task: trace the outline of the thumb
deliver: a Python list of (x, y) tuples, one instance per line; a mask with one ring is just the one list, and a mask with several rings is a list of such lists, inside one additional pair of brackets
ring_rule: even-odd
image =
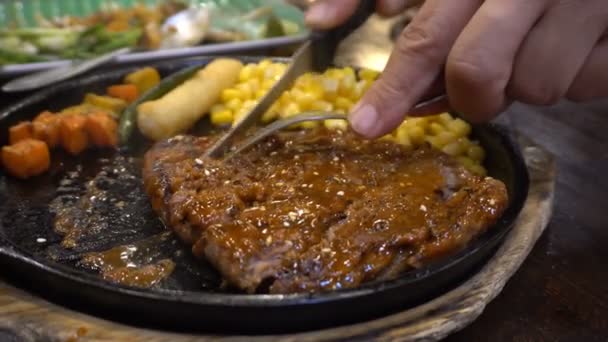
[(366, 93), (359, 103), (354, 108), (349, 118), (352, 128), (361, 135), (368, 138), (377, 138), (394, 130), (402, 121), (415, 104), (427, 91), (441, 72), (451, 48), (460, 33), (484, 0), (463, 0), (457, 1), (427, 0), (415, 18), (404, 30), (398, 39), (384, 71), (381, 76)]
[(323, 0), (314, 2), (305, 14), (305, 21), (308, 26), (314, 29), (324, 30), (333, 28), (345, 22), (351, 15), (353, 15), (360, 1), (371, 1), (369, 0)]

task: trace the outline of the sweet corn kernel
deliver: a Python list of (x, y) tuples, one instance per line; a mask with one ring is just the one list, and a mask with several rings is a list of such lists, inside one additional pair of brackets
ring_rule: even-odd
[(442, 147), (455, 140), (456, 140), (456, 136), (452, 133), (447, 131), (445, 131), (440, 133), (440, 134), (436, 136), (436, 140), (439, 145), (438, 147)]
[(223, 104), (216, 104), (211, 107), (210, 112), (212, 114), (214, 113), (223, 111), (227, 109)]
[(357, 77), (357, 75), (355, 71), (352, 67), (345, 67), (342, 69), (346, 76), (351, 77), (354, 79), (358, 78)]
[(350, 111), (353, 105), (353, 102), (347, 98), (342, 97), (338, 97), (335, 101), (335, 106), (337, 109), (341, 109), (345, 111), (346, 112)]
[(324, 92), (325, 94), (324, 88), (320, 81), (314, 79), (304, 87), (299, 89), (305, 92), (309, 93), (315, 97), (315, 98), (322, 99), (324, 98)]
[(438, 135), (447, 130), (440, 124), (436, 122), (433, 122), (429, 125), (428, 130), (432, 135)]
[(456, 118), (448, 123), (446, 127), (450, 131), (459, 137), (465, 137), (469, 135), (471, 133), (472, 129), (470, 125), (463, 120), (458, 118)]
[(313, 129), (319, 127), (320, 123), (321, 122), (315, 121), (304, 121), (299, 124), (300, 127), (304, 129)]
[(344, 70), (336, 68), (329, 68), (324, 72), (323, 76), (329, 77), (330, 78), (334, 78), (339, 80), (343, 78), (345, 74)]
[(353, 96), (355, 87), (356, 81), (355, 77), (353, 75), (347, 74), (340, 80), (340, 84), (338, 92), (339, 95), (349, 98)]
[(360, 69), (358, 74), (360, 79), (367, 81), (373, 81), (377, 79), (380, 73), (377, 71), (369, 69)]
[(282, 106), (286, 106), (288, 104), (292, 102), (291, 94), (290, 91), (284, 91), (279, 98), (279, 99), (277, 102), (281, 104)]
[(228, 102), (236, 98), (236, 99), (240, 99), (241, 95), (239, 91), (236, 89), (232, 88), (228, 88), (228, 89), (223, 90), (221, 96), (221, 100), (224, 102)]
[(379, 138), (378, 139), (378, 140), (383, 141), (387, 141), (394, 142), (395, 137), (391, 134), (387, 134)]
[(243, 109), (239, 110), (240, 111), (235, 112), (233, 120), (232, 126), (234, 126), (237, 124), (247, 115), (248, 111)]
[(355, 84), (355, 88), (353, 90), (352, 96), (352, 100), (357, 101), (361, 99), (362, 97), (367, 91), (371, 85), (371, 82), (368, 82), (364, 80), (360, 80)]
[(320, 111), (331, 112), (335, 109), (332, 103), (325, 101), (314, 101), (310, 106), (310, 110)]
[(298, 77), (294, 84), (294, 88), (295, 87), (305, 88), (310, 82), (312, 82), (313, 77), (314, 77), (312, 73), (304, 73), (304, 74)]
[(253, 100), (247, 100), (243, 102), (241, 109), (249, 111), (257, 104), (257, 102)]
[(280, 107), (279, 103), (275, 103), (263, 114), (262, 119), (261, 117), (262, 122), (267, 123), (278, 118), (279, 114)]
[(255, 68), (255, 64), (249, 63), (242, 68), (239, 74), (239, 80), (240, 82), (244, 82), (246, 81), (254, 78)]
[(240, 110), (242, 106), (242, 100), (238, 98), (233, 98), (224, 104), (229, 109), (236, 113), (236, 112)]
[(240, 83), (235, 86), (235, 87), (240, 93), (240, 98), (245, 101), (253, 98), (253, 91), (248, 83)]
[(343, 120), (333, 119), (331, 120), (326, 120), (323, 122), (325, 127), (328, 129), (333, 130), (346, 130), (348, 129), (348, 125), (347, 121)]
[(454, 118), (448, 113), (442, 113), (437, 116), (436, 120), (442, 124), (442, 125), (447, 126), (450, 122), (454, 120)]
[(302, 95), (295, 98), (296, 102), (300, 107), (303, 110), (309, 110), (314, 102), (320, 100), (317, 98), (315, 98), (314, 94), (308, 93), (302, 93)]
[(254, 98), (258, 100), (265, 96), (267, 92), (268, 91), (266, 91), (262, 89), (258, 89), (254, 94)]
[(470, 169), (471, 166), (475, 165), (475, 162), (471, 159), (467, 157), (463, 156), (458, 156), (460, 157), (457, 157), (458, 162), (465, 167), (465, 168)]
[(264, 71), (271, 65), (273, 64), (271, 60), (267, 58), (262, 60), (257, 64), (256, 68), (261, 70)]
[(298, 114), (302, 112), (302, 111), (297, 103), (292, 102), (283, 108), (281, 115), (283, 118), (293, 116)]
[(465, 153), (467, 149), (467, 145), (464, 142), (460, 141), (455, 141), (450, 143), (449, 143), (442, 148), (442, 151), (447, 154), (453, 156), (457, 156), (461, 155)]
[(415, 146), (419, 146), (423, 144), (425, 140), (425, 135), (424, 130), (422, 127), (418, 126), (411, 126), (407, 128), (407, 132), (409, 137), (411, 141)]
[(262, 90), (262, 83), (259, 79), (255, 78), (253, 78), (245, 82), (249, 85), (249, 86), (252, 91), (255, 92), (259, 90)]
[(263, 77), (264, 79), (277, 80), (281, 77), (279, 76), (281, 75), (277, 74), (276, 69), (273, 64), (264, 70)]
[(222, 125), (226, 125), (232, 123), (233, 119), (234, 119), (233, 114), (230, 110), (226, 109), (210, 113), (210, 119), (211, 123), (218, 126)]
[(324, 94), (324, 99), (329, 101), (333, 101), (337, 98), (338, 94), (339, 85), (339, 81), (335, 79), (329, 78), (323, 78), (321, 81), (322, 86)]
[(406, 130), (398, 130), (395, 137), (395, 140), (397, 143), (407, 147), (411, 147), (412, 145), (412, 143), (408, 134)]
[(285, 63), (275, 63), (276, 72), (281, 76), (285, 73), (288, 67), (289, 66)]
[(273, 87), (276, 82), (276, 80), (270, 79), (264, 79), (261, 84), (261, 88), (264, 90), (268, 91), (269, 90)]
[(482, 147), (476, 144), (471, 144), (467, 151), (467, 155), (471, 158), (476, 161), (481, 161), (483, 160), (485, 156), (485, 152)]

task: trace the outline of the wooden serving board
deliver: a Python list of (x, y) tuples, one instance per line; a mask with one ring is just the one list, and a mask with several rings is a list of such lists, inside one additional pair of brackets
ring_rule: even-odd
[(433, 341), (438, 340), (467, 326), (481, 314), (487, 304), (499, 294), (506, 283), (528, 255), (549, 221), (552, 211), (555, 182), (555, 165), (552, 155), (523, 137), (521, 143), (531, 178), (529, 197), (514, 228), (493, 258), (473, 277), (455, 289), (418, 307), (375, 320), (347, 326), (295, 334), (257, 337), (245, 336), (190, 335), (164, 332), (127, 326), (79, 313), (48, 302), (0, 281), (0, 340), (7, 338), (17, 341), (128, 341), (190, 341), (235, 340), (249, 341), (256, 340), (293, 341), (346, 340), (372, 338), (393, 339), (404, 341)]

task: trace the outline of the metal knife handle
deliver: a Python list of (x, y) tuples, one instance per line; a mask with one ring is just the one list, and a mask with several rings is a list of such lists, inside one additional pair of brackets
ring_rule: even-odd
[(375, 11), (376, 1), (372, 0), (359, 0), (359, 5), (351, 17), (344, 23), (332, 29), (324, 31), (312, 31), (311, 38), (313, 53), (313, 67), (318, 71), (322, 71), (332, 64), (339, 43), (347, 37), (363, 24)]
[(11, 81), (5, 84), (2, 89), (5, 92), (12, 92), (32, 90), (46, 86), (78, 75), (109, 62), (113, 60), (117, 56), (131, 52), (132, 48), (123, 48), (102, 55), (95, 58), (73, 63), (69, 66), (51, 69), (24, 76)]

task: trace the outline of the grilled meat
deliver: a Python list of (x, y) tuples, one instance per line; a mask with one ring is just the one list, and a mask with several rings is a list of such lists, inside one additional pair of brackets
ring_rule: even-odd
[(413, 151), (388, 141), (362, 141), (353, 134), (320, 130), (282, 133), (228, 161), (205, 159), (201, 156), (215, 137), (180, 136), (155, 145), (146, 155), (143, 173), (146, 190), (156, 211), (165, 223), (185, 242), (192, 245), (193, 254), (211, 262), (231, 284), (248, 292), (293, 293), (351, 288), (375, 279), (390, 279), (407, 270), (420, 267), (432, 261), (460, 250), (497, 221), (508, 204), (507, 192), (503, 183), (495, 179), (476, 176), (467, 171), (452, 158), (435, 150), (424, 148)]

